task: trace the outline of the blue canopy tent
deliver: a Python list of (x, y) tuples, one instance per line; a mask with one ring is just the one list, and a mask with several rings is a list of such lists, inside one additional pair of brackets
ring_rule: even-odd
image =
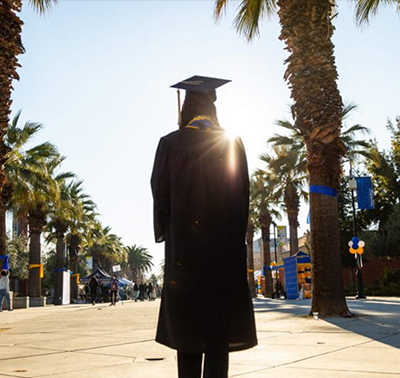
[(134, 284), (133, 282), (127, 279), (122, 277), (122, 278), (119, 277), (118, 279), (120, 287), (121, 286), (133, 286)]
[(104, 284), (108, 285), (112, 277), (110, 275), (100, 268), (97, 268), (94, 272), (86, 277), (82, 278), (81, 277), (81, 282), (85, 284), (90, 282), (90, 281), (92, 277), (96, 277), (98, 281), (102, 284)]

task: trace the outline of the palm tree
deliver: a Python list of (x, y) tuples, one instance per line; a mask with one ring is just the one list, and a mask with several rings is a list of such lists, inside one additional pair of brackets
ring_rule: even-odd
[(298, 249), (298, 217), (301, 198), (308, 199), (308, 194), (303, 188), (307, 178), (305, 171), (306, 171), (305, 163), (298, 151), (289, 148), (285, 146), (272, 146), (274, 155), (264, 154), (259, 158), (268, 165), (266, 171), (260, 170), (256, 171), (256, 174), (269, 176), (269, 182), (273, 189), (275, 198), (284, 203), (288, 218), (290, 234), (290, 251), (291, 255), (297, 253)]
[[(293, 111), (296, 127), (300, 131), (307, 150), (307, 165), (310, 183), (311, 234), (312, 244), (315, 254), (313, 261), (314, 287), (313, 292), (312, 312), (317, 312), (322, 316), (349, 313), (345, 298), (341, 274), (339, 220), (337, 194), (340, 187), (341, 169), (341, 159), (345, 152), (345, 147), (340, 137), (342, 100), (337, 85), (338, 74), (334, 59), (332, 37), (334, 29), (332, 22), (335, 3), (330, 0), (244, 0), (240, 3), (235, 22), (237, 30), (250, 40), (258, 34), (262, 18), (277, 11), (281, 27), (280, 39), (283, 40), (290, 55), (284, 62), (288, 64), (284, 77), (289, 85), (294, 102)], [(215, 15), (219, 17), (230, 0), (216, 0)]]
[[(60, 197), (65, 194), (59, 189), (63, 184), (65, 179), (75, 176), (69, 172), (55, 175), (55, 171), (65, 158), (61, 157), (46, 161), (46, 166), (48, 174), (45, 181), (34, 187), (32, 191), (33, 195), (30, 203), (24, 203), (27, 205), (28, 221), (30, 237), (30, 264), (33, 265), (41, 264), (41, 235), (47, 222), (48, 216), (53, 208), (57, 207), (64, 199)], [(58, 235), (56, 247), (56, 269), (62, 269), (62, 259), (64, 247), (63, 238), (67, 225), (63, 218), (59, 216), (57, 222), (57, 227)], [(30, 269), (29, 286), (29, 295), (33, 297), (37, 297), (41, 296), (41, 285), (40, 276), (38, 279), (36, 269)], [(60, 271), (57, 278), (61, 280), (62, 273)], [(58, 288), (61, 290), (61, 286)]]
[(59, 189), (58, 182), (66, 178), (70, 173), (56, 175), (55, 171), (64, 159), (62, 156), (58, 156), (40, 161), (41, 170), (37, 169), (40, 174), (31, 177), (32, 181), (28, 183), (25, 187), (21, 185), (20, 190), (15, 191), (13, 199), (13, 208), (18, 217), (24, 214), (28, 220), (30, 242), (29, 245), (30, 258), (29, 281), (29, 289), (28, 287), (29, 296), (33, 298), (41, 296), (41, 279), (40, 275), (41, 267), (41, 245), (40, 241), (43, 230), (47, 222), (47, 216), (52, 202), (58, 200), (60, 194)]
[(271, 263), (270, 238), (270, 228), (274, 217), (275, 218), (280, 219), (280, 213), (272, 206), (277, 200), (273, 192), (273, 188), (270, 184), (270, 178), (267, 173), (263, 174), (259, 172), (253, 175), (252, 186), (253, 186), (252, 190), (254, 197), (254, 201), (256, 204), (256, 211), (258, 214), (258, 222), (261, 228), (263, 251), (263, 264), (265, 268), (265, 289), (264, 296), (271, 298), (273, 297), (273, 284), (272, 273), (270, 269)]
[(355, 0), (357, 4), (356, 7), (356, 19), (359, 24), (366, 23), (370, 21), (370, 17), (376, 15), (381, 5), (386, 5), (390, 4), (397, 5), (397, 11), (400, 11), (400, 0)]
[[(69, 255), (69, 260), (71, 265), (71, 269), (74, 275), (78, 275), (80, 271), (79, 262), (79, 256), (83, 241), (90, 242), (93, 235), (100, 236), (97, 230), (97, 226), (98, 222), (96, 218), (98, 214), (96, 211), (97, 206), (91, 199), (89, 195), (85, 194), (82, 190), (82, 182), (78, 181), (70, 184), (69, 191), (72, 203), (75, 204), (72, 218), (70, 219), (69, 226), (70, 231), (66, 238)], [(71, 282), (71, 297), (75, 300), (78, 296), (78, 290), (77, 279), (73, 279)]]
[[(28, 148), (26, 147), (43, 127), (40, 123), (30, 122), (26, 122), (22, 128), (18, 127), (21, 111), (19, 111), (13, 118), (8, 128), (5, 137), (5, 144), (8, 148), (7, 161), (4, 167), (7, 179), (0, 194), (0, 254), (4, 253), (4, 247), (6, 230), (5, 225), (6, 210), (12, 208), (12, 199), (15, 191), (29, 191), (29, 185), (37, 176), (42, 174), (43, 162), (46, 159), (58, 156), (58, 152), (55, 146), (48, 142)], [(20, 219), (24, 225), (22, 235), (27, 237), (27, 220), (25, 216)]]
[[(22, 27), (23, 23), (19, 16), (22, 6), (22, 0), (2, 0), (0, 3), (0, 30), (2, 31), (0, 37), (0, 43), (1, 47), (0, 52), (0, 193), (7, 182), (4, 166), (7, 160), (7, 156), (9, 149), (4, 140), (9, 120), (9, 116), (11, 112), (11, 104), (12, 82), (14, 79), (18, 80), (19, 76), (16, 69), (20, 66), (17, 57), (25, 51), (21, 39)], [(43, 13), (54, 3), (58, 0), (28, 0), (31, 4), (38, 12)], [(4, 190), (8, 191), (8, 187)]]
[[(89, 227), (90, 215), (94, 215), (95, 205), (87, 195), (82, 192), (82, 181), (73, 181), (67, 182), (66, 179), (60, 181), (60, 195), (58, 200), (53, 202), (49, 214), (50, 220), (47, 225), (46, 229), (49, 233), (46, 239), (47, 243), (56, 240), (56, 268), (55, 291), (54, 296), (55, 300), (54, 304), (61, 304), (57, 299), (61, 297), (62, 283), (62, 271), (66, 269), (66, 261), (64, 257), (65, 245), (66, 247), (65, 236), (66, 232), (70, 230), (67, 241), (69, 245), (71, 268), (75, 278), (79, 271), (78, 264), (78, 252), (81, 238), (79, 234), (83, 228)], [(76, 280), (71, 280), (71, 293), (72, 298), (76, 298), (76, 288), (77, 290)]]
[(371, 147), (370, 141), (363, 139), (357, 139), (357, 134), (370, 134), (370, 129), (359, 124), (355, 124), (349, 127), (347, 127), (346, 121), (351, 111), (358, 109), (358, 105), (354, 103), (347, 103), (344, 107), (342, 113), (342, 122), (344, 127), (341, 132), (341, 137), (346, 147), (346, 157), (350, 164), (350, 171), (353, 163), (358, 161), (362, 157), (366, 158), (369, 160), (373, 159), (373, 155), (370, 151)]
[(143, 273), (150, 271), (153, 266), (152, 260), (153, 258), (148, 251), (147, 248), (140, 246), (134, 245), (126, 247), (127, 252), (128, 256), (127, 262), (129, 267), (132, 272), (132, 280), (136, 283), (143, 280)]
[[(351, 112), (358, 109), (358, 105), (352, 102), (348, 102), (344, 104), (341, 114), (341, 116), (343, 127), (341, 130), (341, 138), (346, 148), (346, 157), (351, 162), (355, 162), (362, 156), (371, 159), (372, 157), (369, 151), (371, 147), (370, 142), (364, 139), (356, 139), (357, 134), (369, 134), (371, 130), (359, 124), (355, 124), (349, 127), (348, 127), (346, 122)], [(302, 136), (301, 132), (292, 121), (286, 120), (277, 120), (275, 124), (286, 129), (291, 133), (288, 136), (275, 133), (267, 142), (271, 143), (275, 146), (286, 146), (291, 149), (298, 151), (301, 155), (301, 159), (306, 159), (306, 149), (302, 140)]]
[(110, 227), (102, 227), (100, 223), (97, 223), (96, 227), (97, 229), (92, 230), (90, 238), (92, 239), (86, 248), (86, 255), (93, 256), (93, 260), (94, 266), (100, 267), (109, 272), (112, 270), (112, 266), (118, 264), (123, 263), (126, 259), (127, 254), (120, 237), (112, 233)]

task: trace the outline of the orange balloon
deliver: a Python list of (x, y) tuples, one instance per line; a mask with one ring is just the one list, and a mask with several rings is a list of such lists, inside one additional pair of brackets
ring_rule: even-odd
[(361, 254), (359, 255), (363, 254), (364, 250), (362, 247), (360, 247), (356, 249), (356, 253)]
[(355, 254), (357, 251), (357, 250), (351, 247), (350, 246), (349, 250), (351, 254)]

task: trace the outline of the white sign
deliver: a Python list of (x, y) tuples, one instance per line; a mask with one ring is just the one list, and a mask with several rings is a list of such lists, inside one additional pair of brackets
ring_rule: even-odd
[(113, 272), (117, 272), (121, 271), (121, 266), (120, 265), (116, 265), (112, 267)]
[(93, 268), (93, 257), (91, 256), (87, 256), (85, 260), (86, 260), (85, 263), (86, 261), (86, 265), (91, 271)]
[(278, 246), (282, 246), (286, 244), (287, 242), (286, 230), (286, 226), (277, 226), (277, 242)]

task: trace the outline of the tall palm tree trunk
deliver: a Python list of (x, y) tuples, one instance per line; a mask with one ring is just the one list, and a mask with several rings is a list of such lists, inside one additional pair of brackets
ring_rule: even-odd
[[(69, 249), (69, 254), (71, 266), (71, 270), (73, 271), (73, 274), (79, 274), (79, 262), (78, 258), (80, 246), (81, 239), (79, 235), (77, 234), (71, 234), (70, 238)], [(71, 285), (71, 299), (77, 299), (78, 297), (78, 286), (76, 277), (75, 275), (73, 280), (72, 278)]]
[(36, 298), (41, 297), (41, 279), (40, 274), (41, 254), (41, 245), (40, 241), (41, 237), (41, 231), (35, 230), (34, 232), (33, 229), (30, 233), (29, 254), (29, 265), (37, 265), (34, 267), (30, 267), (29, 272), (28, 291), (28, 295), (32, 298)]
[(253, 252), (254, 232), (255, 228), (254, 225), (250, 219), (249, 221), (246, 234), (247, 250), (247, 256), (248, 274), (248, 278), (249, 286), (252, 297), (256, 297), (255, 283), (254, 276), (254, 256)]
[[(19, 66), (16, 56), (24, 52), (21, 37), (22, 25), (23, 23), (16, 13), (21, 10), (22, 0), (2, 0), (0, 3), (0, 28), (1, 32), (0, 37), (0, 130), (0, 195), (6, 182), (6, 176), (4, 170), (4, 165), (7, 160), (7, 154), (10, 148), (4, 144), (4, 136), (8, 126), (12, 100), (11, 101), (12, 83), (12, 79), (20, 79), (16, 71)], [(0, 229), (0, 244), (5, 240), (5, 229)], [(5, 254), (2, 244), (0, 247), (0, 254)]]
[(33, 298), (41, 297), (41, 279), (40, 275), (41, 269), (41, 235), (44, 227), (46, 223), (46, 215), (43, 209), (43, 204), (37, 204), (35, 209), (31, 211), (28, 216), (30, 236), (29, 251), (29, 263), (30, 267), (29, 271), (28, 292), (29, 296)]
[(139, 269), (135, 268), (133, 269), (132, 270), (132, 278), (133, 276), (132, 280), (133, 282), (138, 283), (139, 276), (138, 271), (138, 270)]
[(289, 223), (290, 243), (290, 254), (291, 256), (295, 255), (298, 251), (298, 226), (299, 226), (297, 217), (289, 216), (288, 219)]
[(299, 195), (298, 195), (296, 187), (292, 185), (290, 185), (285, 189), (284, 200), (288, 217), (290, 238), (290, 255), (292, 256), (298, 252), (298, 228), (299, 224), (298, 222), (298, 218), (300, 203)]
[(341, 271), (339, 227), (337, 198), (335, 194), (339, 187), (341, 173), (340, 160), (346, 151), (340, 138), (342, 101), (336, 82), (338, 76), (333, 53), (334, 49), (331, 39), (334, 29), (331, 20), (333, 3), (329, 0), (278, 0), (279, 9), (278, 13), (282, 29), (280, 39), (284, 41), (290, 54), (285, 77), (289, 84), (294, 102), (293, 110), (296, 126), (301, 130), (307, 149), (307, 156), (310, 185), (310, 201), (313, 277), (313, 291), (312, 312), (317, 312), (322, 316), (326, 315), (347, 314), (348, 310), (344, 294)]

